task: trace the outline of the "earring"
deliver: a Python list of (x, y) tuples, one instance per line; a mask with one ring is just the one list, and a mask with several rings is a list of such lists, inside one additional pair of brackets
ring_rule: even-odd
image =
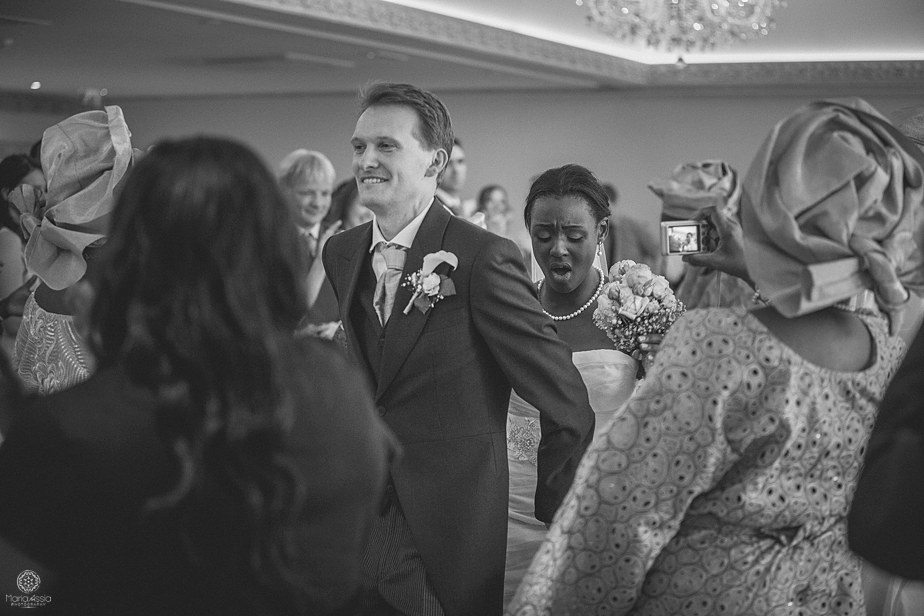
[(596, 251), (597, 256), (602, 254), (602, 243), (598, 243)]

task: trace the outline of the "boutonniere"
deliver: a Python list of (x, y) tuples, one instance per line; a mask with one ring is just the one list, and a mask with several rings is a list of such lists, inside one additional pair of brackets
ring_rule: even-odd
[[(458, 259), (455, 254), (445, 251), (439, 251), (428, 254), (424, 257), (421, 269), (406, 276), (404, 285), (412, 290), (412, 297), (403, 311), (406, 316), (414, 305), (424, 314), (434, 306), (439, 300), (456, 294), (455, 286), (448, 274), (458, 266)], [(448, 265), (448, 272), (444, 274), (435, 271), (439, 266), (444, 264)]]

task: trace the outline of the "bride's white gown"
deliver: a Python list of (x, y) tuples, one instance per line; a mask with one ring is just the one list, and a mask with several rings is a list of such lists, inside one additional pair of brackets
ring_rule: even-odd
[[(534, 500), (537, 477), (536, 463), (540, 432), (538, 411), (513, 392), (511, 396), (507, 421), (507, 446), (510, 481), (508, 509), (508, 530), (505, 581), (505, 605), (510, 601), (544, 538), (546, 531), (545, 525), (534, 518)], [(581, 374), (588, 391), (590, 403), (595, 413), (595, 434), (599, 434), (624, 407), (635, 387), (638, 364), (636, 360), (615, 349), (601, 349), (575, 352), (572, 357), (575, 365)]]

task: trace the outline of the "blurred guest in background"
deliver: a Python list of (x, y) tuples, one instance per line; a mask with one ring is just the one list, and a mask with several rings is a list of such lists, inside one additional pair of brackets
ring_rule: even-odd
[(34, 198), (39, 199), (45, 190), (45, 179), (39, 164), (25, 154), (13, 154), (0, 161), (0, 324), (0, 346), (8, 355), (12, 356), (15, 340), (30, 290), (27, 280), (28, 276), (23, 253), (24, 245), (19, 219), (19, 212), (7, 201), (12, 192), (18, 189), (38, 193)]
[(485, 226), (487, 230), (503, 237), (509, 237), (508, 228), (510, 213), (510, 206), (507, 193), (500, 185), (488, 185), (481, 189), (478, 195), (476, 203), (476, 212), (481, 212), (484, 216)]
[(87, 381), (58, 394), (32, 399), (18, 415), (0, 452), (0, 492), (17, 495), (0, 502), (0, 533), (9, 546), (53, 570), (60, 583), (44, 590), (61, 614), (303, 615), (351, 614), (359, 584), (360, 548), (383, 495), (392, 440), (373, 412), (370, 398), (344, 361), (291, 334), (304, 312), (304, 274), (290, 209), (270, 173), (247, 147), (219, 138), (198, 138), (159, 144), (131, 171), (112, 214), (110, 236), (84, 286), (92, 300), (87, 324), (100, 369)]
[(609, 230), (604, 247), (605, 255), (609, 265), (622, 260), (628, 259), (649, 265), (654, 272), (659, 273), (663, 272), (663, 260), (657, 235), (652, 226), (647, 225), (641, 221), (630, 216), (618, 212), (618, 191), (612, 184), (604, 183), (603, 186), (606, 191), (610, 201), (610, 207)]
[(44, 193), (46, 189), (45, 177), (38, 161), (24, 154), (13, 154), (0, 161), (0, 197), (7, 200), (12, 190), (21, 185), (25, 184), (31, 186)]
[(42, 167), (47, 183), (47, 191), (44, 195), (21, 188), (10, 194), (11, 202), (17, 207), (24, 233), (28, 238), (25, 248), (26, 267), (42, 281), (26, 302), (15, 345), (13, 364), (27, 391), (45, 394), (64, 389), (86, 379), (93, 369), (93, 359), (74, 322), (74, 295), (67, 292), (92, 268), (97, 248), (105, 242), (115, 190), (132, 164), (135, 154), (131, 146), (130, 132), (119, 107), (111, 105), (104, 110), (84, 111), (45, 130), (42, 141)]
[(355, 178), (351, 177), (342, 182), (335, 188), (332, 194), (330, 209), (324, 221), (323, 225), (330, 226), (339, 221), (341, 224), (339, 229), (344, 230), (352, 228), (372, 219), (373, 213), (361, 203), (358, 197), (358, 189)]
[(287, 195), (296, 214), (296, 222), (301, 242), (301, 254), (307, 265), (306, 296), (308, 311), (302, 325), (309, 325), (309, 332), (330, 339), (337, 329), (338, 313), (336, 298), (325, 275), (323, 265), (319, 256), (327, 240), (340, 229), (342, 224), (338, 219), (326, 225), (325, 220), (330, 208), (335, 175), (333, 166), (327, 157), (320, 152), (298, 149), (286, 156), (280, 164), (280, 174), (279, 181), (285, 195)]
[(471, 199), (463, 200), (462, 194), (467, 178), (467, 162), (464, 149), (458, 138), (454, 138), (450, 159), (440, 177), (436, 194), (437, 198), (457, 216), (468, 219), (475, 213), (475, 201)]

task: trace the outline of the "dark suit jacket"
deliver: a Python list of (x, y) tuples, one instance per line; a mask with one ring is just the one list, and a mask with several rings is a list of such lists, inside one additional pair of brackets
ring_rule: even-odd
[(451, 276), (457, 293), (441, 300), (425, 315), (415, 307), (403, 314), (412, 292), (402, 285), (397, 292), (393, 313), (383, 332), (380, 364), (370, 363), (369, 341), (357, 340), (361, 310), (357, 289), (372, 282), (359, 276), (374, 276), (368, 264), (372, 222), (334, 236), (325, 246), (324, 266), (340, 302), (341, 317), (352, 353), (374, 385), (377, 410), (401, 442), (404, 456), (391, 470), (395, 490), (436, 593), (448, 616), (501, 613), (508, 492), (506, 444), (506, 416), (511, 386), (541, 412), (542, 441), (539, 448), (536, 517), (549, 522), (569, 488), (581, 456), (592, 438), (594, 418), (581, 377), (572, 363), (570, 350), (558, 337), (551, 320), (543, 314), (515, 244), (449, 214), (436, 200), (424, 219), (406, 259), (404, 275), (420, 269), (424, 255), (441, 250), (453, 252), (460, 261)]
[(354, 386), (359, 375), (336, 353), (307, 340), (289, 351), (299, 405), (284, 443), (287, 464), (300, 476), (305, 502), (290, 543), (295, 568), (305, 586), (304, 609), (291, 610), (253, 591), (252, 578), (241, 564), (247, 557), (247, 522), (238, 515), (217, 483), (206, 484), (208, 503), (190, 531), (210, 548), (211, 563), (203, 570), (190, 564), (177, 520), (168, 515), (148, 518), (141, 514), (149, 498), (167, 493), (176, 483), (178, 465), (173, 454), (157, 435), (155, 396), (148, 390), (135, 385), (119, 367), (104, 368), (80, 385), (50, 396), (31, 400), (17, 416), (0, 452), (0, 513), (0, 596), (22, 594), (16, 587), (16, 574), (26, 568), (34, 569), (45, 580), (36, 594), (52, 596), (52, 604), (37, 611), (50, 614), (176, 615), (349, 614), (360, 587), (359, 562), (365, 534), (378, 512), (387, 477), (392, 438), (374, 412), (368, 393)]
[(866, 455), (849, 514), (848, 525), (850, 547), (861, 556), (883, 570), (908, 579), (924, 580), (924, 442), (924, 333), (921, 328), (883, 398), (874, 428), (869, 441)]
[[(339, 314), (337, 300), (329, 281), (326, 277), (322, 284), (317, 298), (313, 306), (309, 308), (303, 324), (312, 323), (325, 323), (339, 320)], [(303, 255), (302, 256), (306, 265), (306, 273), (320, 255), (311, 256), (309, 242), (299, 233)], [(331, 224), (323, 223), (318, 233), (323, 234)]]

